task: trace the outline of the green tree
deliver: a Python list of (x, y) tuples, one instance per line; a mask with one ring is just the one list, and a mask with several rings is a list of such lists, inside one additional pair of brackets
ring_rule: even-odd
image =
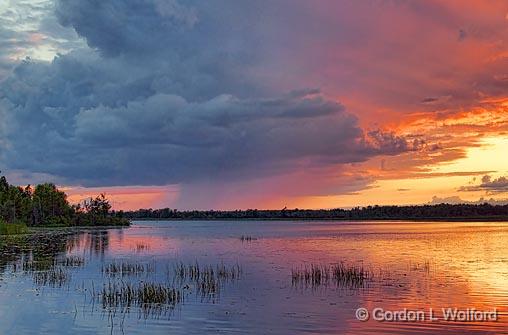
[(67, 195), (62, 191), (58, 190), (54, 184), (48, 183), (36, 185), (32, 199), (33, 205), (32, 216), (32, 223), (35, 225), (51, 225), (55, 224), (60, 225), (70, 225), (74, 212), (67, 200)]
[(98, 196), (85, 201), (84, 204), (84, 211), (88, 217), (91, 225), (104, 225), (110, 215), (111, 206), (108, 199), (106, 197), (103, 193)]

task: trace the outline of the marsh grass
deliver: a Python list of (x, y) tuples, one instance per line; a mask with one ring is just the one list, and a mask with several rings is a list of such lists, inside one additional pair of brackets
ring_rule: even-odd
[(238, 264), (231, 266), (227, 266), (222, 263), (215, 266), (209, 265), (202, 266), (198, 263), (190, 264), (185, 264), (181, 262), (175, 264), (173, 268), (174, 276), (174, 282), (179, 285), (190, 289), (191, 285), (195, 287), (199, 295), (203, 298), (216, 298), (220, 295), (221, 288), (225, 283), (235, 281), (241, 277), (242, 269)]
[(61, 259), (57, 259), (47, 256), (49, 257), (45, 257), (34, 259), (26, 259), (21, 262), (21, 270), (28, 273), (37, 272), (50, 271), (54, 269), (58, 266), (65, 267), (81, 267), (85, 265), (85, 261), (84, 258), (76, 256), (69, 256)]
[(68, 256), (60, 260), (57, 260), (57, 264), (66, 267), (81, 267), (85, 265), (85, 261), (83, 257), (75, 256)]
[(373, 279), (373, 273), (361, 265), (347, 265), (343, 263), (339, 263), (332, 266), (331, 270), (332, 272), (332, 277), (335, 285), (339, 286), (356, 287), (363, 287), (366, 282)]
[(150, 250), (150, 246), (144, 243), (137, 243), (134, 249), (134, 251), (139, 253), (140, 252), (148, 251)]
[(244, 242), (250, 242), (258, 239), (256, 238), (255, 238), (249, 235), (242, 235), (240, 238), (241, 241)]
[(311, 264), (310, 267), (295, 268), (291, 270), (292, 286), (298, 286), (311, 287), (315, 288), (321, 286), (328, 286), (331, 284), (337, 287), (354, 288), (358, 288), (363, 287), (365, 283), (373, 278), (372, 272), (371, 272), (360, 265), (348, 265), (343, 262), (329, 266), (327, 265)]
[[(71, 277), (69, 272), (64, 269), (65, 267), (76, 266), (80, 266), (84, 265), (84, 261), (82, 259), (74, 258), (66, 258), (59, 260), (48, 257), (44, 258), (39, 258), (35, 260), (22, 260), (20, 270), (32, 277), (34, 283), (39, 286), (43, 286), (62, 287), (70, 281)], [(14, 271), (18, 270), (15, 266)]]
[(33, 272), (32, 275), (34, 283), (39, 286), (44, 286), (61, 287), (70, 281), (70, 274), (61, 268), (55, 268), (47, 271), (43, 271)]
[(104, 309), (115, 309), (119, 308), (124, 310), (133, 307), (139, 307), (146, 316), (159, 313), (164, 310), (173, 309), (179, 304), (184, 302), (184, 295), (182, 291), (173, 287), (158, 283), (142, 282), (136, 284), (121, 281), (123, 282), (110, 282), (104, 285), (100, 292), (93, 297), (101, 303)]
[(38, 258), (34, 260), (27, 259), (22, 262), (21, 265), (21, 270), (28, 273), (37, 272), (49, 271), (55, 267), (55, 260), (49, 257), (44, 257), (42, 258)]
[(223, 263), (219, 264), (215, 266), (209, 265), (200, 265), (197, 261), (193, 264), (184, 264), (183, 262), (175, 263), (173, 268), (175, 277), (183, 279), (189, 278), (190, 280), (194, 280), (206, 277), (216, 277), (220, 279), (227, 280), (234, 280), (239, 278), (242, 272), (242, 268), (237, 264), (231, 266), (227, 266)]
[(166, 314), (185, 301), (186, 296), (193, 295), (208, 302), (214, 302), (218, 299), (222, 288), (226, 282), (234, 281), (240, 278), (242, 271), (240, 265), (228, 266), (222, 263), (217, 265), (201, 265), (197, 262), (189, 264), (181, 262), (166, 265), (168, 278), (166, 283), (143, 281), (136, 279), (121, 279), (124, 275), (149, 273), (154, 270), (155, 264), (144, 264), (124, 262), (116, 262), (102, 266), (102, 272), (110, 276), (109, 282), (103, 285), (102, 290), (96, 291), (94, 287), (90, 291), (94, 300), (102, 304), (103, 309), (116, 312), (124, 313), (132, 308), (138, 308), (143, 317), (156, 317)]
[(138, 275), (151, 273), (155, 272), (155, 264), (145, 263), (147, 264), (124, 262), (116, 262), (108, 264), (102, 266), (102, 273), (107, 276), (112, 276), (110, 277), (119, 276), (121, 277), (126, 276), (134, 276)]

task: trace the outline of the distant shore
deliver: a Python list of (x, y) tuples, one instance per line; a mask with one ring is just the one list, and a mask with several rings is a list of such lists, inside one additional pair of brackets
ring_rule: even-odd
[(372, 218), (356, 219), (334, 218), (139, 218), (131, 219), (131, 221), (210, 221), (325, 221), (348, 222), (369, 222), (373, 221), (380, 222), (399, 221), (428, 222), (508, 222), (508, 217), (466, 217), (444, 218)]
[(311, 220), (330, 221), (450, 221), (508, 221), (508, 205), (493, 205), (485, 203), (483, 204), (448, 204), (401, 206), (375, 206), (357, 207), (349, 209), (338, 208), (332, 209), (292, 209), (284, 208), (280, 210), (260, 210), (256, 209), (238, 210), (192, 210), (180, 211), (176, 209), (165, 208), (159, 209), (141, 209), (134, 211), (120, 212), (121, 216), (130, 220), (248, 220), (298, 220), (307, 221)]

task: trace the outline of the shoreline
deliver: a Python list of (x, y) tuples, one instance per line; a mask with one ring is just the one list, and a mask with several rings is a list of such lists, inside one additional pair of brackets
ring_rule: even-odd
[(39, 233), (51, 233), (55, 232), (66, 233), (71, 233), (88, 231), (97, 230), (104, 230), (121, 229), (128, 228), (132, 225), (127, 225), (117, 226), (111, 225), (113, 226), (50, 226), (26, 227), (26, 231), (18, 233), (6, 234), (0, 234), (0, 238), (7, 237), (22, 236), (27, 235), (31, 235)]
[(468, 218), (460, 217), (454, 218), (364, 218), (360, 219), (340, 218), (132, 218), (130, 222), (137, 221), (215, 221), (325, 221), (348, 222), (390, 222), (394, 221), (399, 222), (405, 221), (418, 222), (508, 222), (508, 217), (470, 217)]

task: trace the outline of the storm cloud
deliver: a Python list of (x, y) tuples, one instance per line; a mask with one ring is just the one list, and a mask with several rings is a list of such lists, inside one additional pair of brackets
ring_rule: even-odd
[(409, 143), (403, 138), (377, 131), (365, 134), (360, 127), (357, 119), (338, 102), (327, 98), (319, 89), (296, 87), (291, 91), (273, 89), (270, 84), (253, 74), (265, 56), (262, 44), (259, 48), (247, 47), (263, 38), (263, 31), (257, 31), (254, 23), (259, 19), (261, 7), (248, 5), (239, 12), (236, 4), (230, 3), (232, 11), (219, 10), (220, 6), (203, 3), (151, 0), (115, 1), (94, 1), (61, 0), (56, 2), (54, 14), (61, 26), (74, 30), (88, 45), (57, 57), (51, 62), (27, 60), (20, 63), (0, 85), (0, 104), (3, 127), (0, 131), (1, 158), (4, 168), (52, 175), (64, 182), (88, 186), (139, 185), (160, 185), (201, 180), (228, 180), (252, 178), (290, 172), (298, 165), (338, 164), (360, 162), (378, 154), (394, 154), (415, 149), (419, 144)]

